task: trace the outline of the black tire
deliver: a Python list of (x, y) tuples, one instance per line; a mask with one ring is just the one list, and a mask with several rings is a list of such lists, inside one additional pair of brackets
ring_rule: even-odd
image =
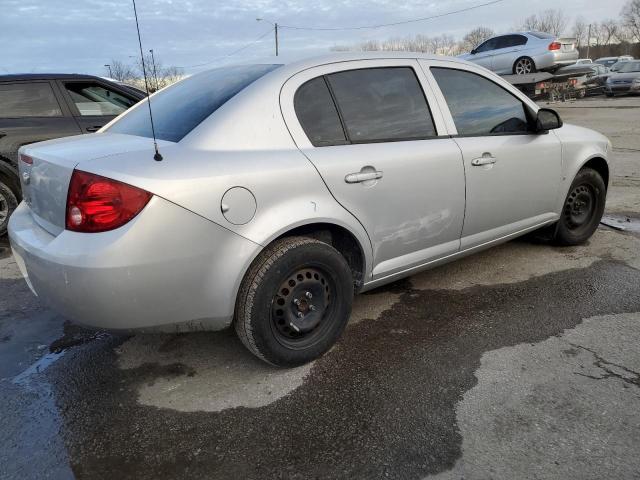
[(591, 237), (597, 228), (604, 212), (606, 197), (606, 186), (602, 177), (598, 172), (590, 168), (584, 168), (578, 172), (569, 189), (563, 208), (560, 219), (557, 224), (554, 237), (554, 243), (565, 246), (578, 245), (583, 243)]
[(513, 69), (513, 74), (517, 75), (521, 75), (533, 73), (536, 73), (537, 71), (534, 60), (529, 57), (520, 57), (514, 62)]
[(287, 367), (302, 365), (319, 357), (332, 347), (346, 326), (350, 315), (354, 291), (351, 271), (344, 257), (330, 245), (315, 239), (306, 237), (288, 237), (276, 241), (262, 252), (251, 265), (241, 285), (237, 299), (234, 323), (237, 334), (245, 346), (257, 357), (273, 365)]
[(614, 97), (614, 94), (609, 92), (605, 92), (606, 97)]
[(10, 216), (17, 207), (19, 195), (12, 186), (12, 183), (4, 175), (0, 174), (0, 237), (4, 236), (7, 231), (8, 222)]

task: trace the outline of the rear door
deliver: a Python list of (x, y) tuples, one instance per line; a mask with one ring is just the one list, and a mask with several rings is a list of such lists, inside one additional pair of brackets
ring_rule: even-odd
[(553, 131), (542, 134), (531, 133), (528, 107), (516, 93), (471, 68), (435, 61), (429, 70), (440, 89), (436, 94), (451, 114), (450, 118), (458, 134), (453, 137), (463, 152), (466, 181), (466, 211), (460, 248), (467, 249), (558, 219), (556, 208), (561, 178), (561, 144)]
[(502, 74), (509, 74), (513, 73), (513, 66), (519, 56), (519, 52), (524, 49), (528, 38), (522, 35), (512, 34), (499, 37), (499, 42), (496, 51), (492, 58), (492, 70), (497, 73)]
[(90, 133), (94, 132), (138, 102), (137, 98), (125, 91), (107, 83), (89, 79), (87, 80), (58, 80), (58, 84), (79, 126), (83, 133)]
[(17, 162), (17, 152), (20, 146), (49, 139), (79, 134), (80, 130), (66, 105), (49, 81), (20, 81), (0, 83), (0, 157), (6, 158), (15, 166)]
[(371, 240), (374, 254), (373, 279), (379, 279), (458, 251), (464, 211), (464, 174), (460, 149), (449, 137), (432, 94), (416, 61), (412, 59), (400, 60), (361, 61), (332, 64), (307, 70), (295, 76), (284, 85), (281, 95), (281, 105), (285, 119), (297, 145), (318, 170), (337, 201), (355, 216), (365, 228)]

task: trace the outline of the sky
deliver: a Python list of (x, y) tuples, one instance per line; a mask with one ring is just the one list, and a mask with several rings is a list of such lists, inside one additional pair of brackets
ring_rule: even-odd
[[(223, 2), (212, 0), (136, 0), (144, 50), (152, 49), (163, 64), (183, 67), (186, 73), (194, 73), (223, 63), (248, 61), (273, 55), (274, 42), (271, 21), (281, 25), (321, 28), (356, 27), (398, 22), (455, 11), (485, 3), (491, 0), (402, 1), (397, 0), (227, 0)], [(104, 65), (115, 59), (132, 64), (139, 50), (131, 0), (0, 0), (0, 74), (34, 72), (108, 74)], [(280, 52), (287, 59), (325, 53), (333, 46), (355, 44), (369, 40), (411, 36), (418, 34), (434, 36), (446, 33), (459, 38), (476, 26), (487, 26), (498, 32), (510, 31), (526, 17), (550, 8), (562, 8), (572, 24), (575, 17), (580, 16), (587, 22), (601, 21), (607, 18), (617, 18), (626, 0), (502, 0), (498, 3), (464, 12), (431, 20), (373, 29), (327, 31), (279, 28)]]

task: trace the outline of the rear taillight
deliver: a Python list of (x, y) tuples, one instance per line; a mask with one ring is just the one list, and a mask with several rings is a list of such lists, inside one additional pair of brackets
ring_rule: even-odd
[(72, 231), (90, 233), (102, 232), (115, 229), (125, 224), (138, 214), (145, 206), (152, 196), (149, 192), (115, 180), (74, 169), (71, 179), (67, 198), (66, 215), (66, 228)]
[(33, 165), (33, 158), (29, 156), (24, 154), (20, 154), (20, 160), (26, 164), (31, 165)]
[(559, 42), (553, 42), (549, 44), (548, 49), (548, 50), (552, 51), (561, 49), (561, 43)]

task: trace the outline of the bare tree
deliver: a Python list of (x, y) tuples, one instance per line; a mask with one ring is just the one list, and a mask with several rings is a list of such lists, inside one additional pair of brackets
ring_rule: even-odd
[(548, 9), (537, 15), (532, 15), (524, 19), (521, 25), (522, 30), (541, 31), (555, 35), (559, 35), (563, 33), (568, 21), (566, 16), (562, 10), (556, 9)]
[(488, 39), (494, 36), (495, 32), (491, 29), (483, 26), (480, 26), (475, 28), (468, 33), (463, 37), (462, 44), (464, 45), (460, 46), (466, 51), (469, 51), (478, 46), (483, 42)]
[(520, 29), (530, 31), (534, 31), (541, 30), (540, 20), (539, 19), (537, 15), (532, 15), (526, 18), (525, 18), (521, 25)]
[(184, 75), (182, 71), (179, 67), (171, 66), (165, 67), (160, 59), (156, 55), (154, 64), (152, 55), (150, 53), (144, 55), (142, 59), (137, 59), (137, 68), (141, 78), (143, 75), (143, 61), (146, 72), (149, 91), (154, 92), (171, 84), (182, 78)]
[(572, 32), (573, 36), (577, 39), (577, 47), (579, 47), (588, 44), (588, 25), (585, 23), (583, 18), (580, 16), (575, 19), (574, 26)]
[(640, 41), (640, 0), (629, 0), (625, 5), (621, 13), (624, 25), (631, 35), (631, 40)]
[(617, 21), (612, 19), (608, 19), (601, 22), (602, 40), (604, 45), (610, 45), (611, 41), (615, 39), (619, 26)]
[(137, 76), (135, 67), (129, 64), (127, 64), (119, 60), (113, 59), (110, 61), (111, 73), (113, 78), (119, 81), (124, 82), (136, 79)]
[(595, 40), (594, 45), (599, 46), (603, 44), (603, 29), (601, 24), (596, 22), (596, 23), (591, 24), (591, 39)]
[(563, 33), (567, 24), (567, 18), (563, 11), (559, 9), (548, 9), (540, 14), (540, 24), (543, 31), (557, 36)]

